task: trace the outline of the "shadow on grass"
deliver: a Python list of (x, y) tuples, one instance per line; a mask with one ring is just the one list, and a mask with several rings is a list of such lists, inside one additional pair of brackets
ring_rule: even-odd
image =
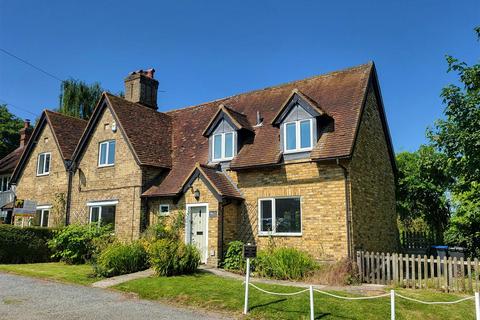
[(271, 301), (267, 303), (257, 305), (249, 307), (249, 309), (250, 311), (255, 309), (258, 308), (264, 307), (267, 306), (278, 303), (288, 300), (285, 298), (282, 299), (278, 299), (273, 301)]

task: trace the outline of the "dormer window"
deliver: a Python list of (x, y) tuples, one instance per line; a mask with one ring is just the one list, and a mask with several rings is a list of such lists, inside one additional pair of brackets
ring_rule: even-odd
[(203, 135), (209, 139), (209, 161), (214, 162), (227, 162), (232, 160), (239, 151), (243, 142), (253, 134), (253, 129), (249, 123), (246, 115), (220, 104), (217, 111), (204, 130)]
[(271, 124), (280, 128), (280, 135), (281, 149), (285, 155), (284, 160), (290, 160), (310, 157), (309, 153), (315, 146), (319, 138), (318, 120), (322, 117), (329, 117), (316, 102), (296, 89), (294, 89), (271, 122)]
[(235, 145), (234, 141), (236, 136), (235, 132), (226, 132), (213, 135), (213, 148), (212, 161), (228, 161), (232, 159), (234, 155), (235, 149), (234, 150)]
[(313, 128), (312, 119), (308, 119), (304, 120), (300, 120), (288, 122), (284, 123), (284, 147), (285, 153), (289, 153), (307, 151), (311, 150), (313, 146)]

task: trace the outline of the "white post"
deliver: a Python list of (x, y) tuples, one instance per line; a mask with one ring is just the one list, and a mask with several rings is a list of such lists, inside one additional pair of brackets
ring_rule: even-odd
[(479, 292), (475, 292), (475, 300), (476, 316), (476, 320), (480, 320), (480, 294)]
[(245, 297), (244, 308), (244, 312), (242, 313), (247, 314), (248, 312), (248, 305), (249, 287), (250, 269), (250, 258), (247, 258), (246, 272), (245, 287)]
[(313, 294), (314, 294), (313, 290), (313, 286), (311, 284), (310, 286), (310, 319), (313, 320), (314, 320), (314, 298)]
[(394, 290), (392, 290), (390, 291), (391, 303), (391, 320), (395, 320), (395, 294)]

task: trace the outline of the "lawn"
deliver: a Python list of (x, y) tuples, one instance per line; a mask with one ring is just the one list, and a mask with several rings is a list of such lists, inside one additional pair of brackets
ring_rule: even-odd
[(84, 285), (88, 285), (101, 279), (93, 276), (92, 266), (87, 264), (83, 265), (69, 265), (58, 262), (53, 262), (49, 263), (18, 264), (0, 265), (0, 271), (3, 271), (32, 277), (52, 279), (58, 281), (79, 284)]
[[(188, 276), (164, 277), (154, 277), (135, 280), (116, 286), (118, 290), (137, 293), (141, 298), (164, 301), (177, 304), (203, 308), (214, 311), (224, 311), (236, 314), (240, 316), (243, 309), (244, 288), (241, 281), (219, 277), (211, 274), (203, 273)], [(346, 301), (328, 297), (315, 293), (315, 317), (323, 319), (390, 319), (390, 302), (389, 297), (374, 300), (352, 301)], [(309, 319), (309, 299), (308, 292), (296, 296), (284, 297), (266, 295), (251, 287), (250, 302), (250, 317), (257, 319)], [(397, 319), (474, 319), (474, 305), (473, 300), (454, 305), (424, 305), (396, 298)], [(419, 291), (407, 290), (398, 290), (401, 294), (423, 300), (438, 301), (447, 301), (455, 300), (463, 296), (423, 290)], [(275, 285), (257, 284), (262, 288), (277, 292), (294, 292), (301, 289)]]

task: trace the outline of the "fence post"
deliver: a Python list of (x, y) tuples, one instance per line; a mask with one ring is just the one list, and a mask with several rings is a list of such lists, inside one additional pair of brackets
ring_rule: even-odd
[(479, 292), (475, 292), (475, 300), (476, 316), (476, 320), (480, 320), (480, 294)]
[(246, 272), (245, 289), (245, 297), (244, 308), (244, 312), (242, 313), (247, 314), (248, 312), (248, 306), (249, 290), (249, 286), (250, 268), (250, 258), (247, 258)]
[(310, 319), (313, 320), (314, 320), (314, 298), (313, 293), (314, 295), (313, 287), (314, 286), (310, 285), (310, 315)]
[(393, 290), (390, 291), (391, 303), (391, 320), (395, 320), (395, 291)]

